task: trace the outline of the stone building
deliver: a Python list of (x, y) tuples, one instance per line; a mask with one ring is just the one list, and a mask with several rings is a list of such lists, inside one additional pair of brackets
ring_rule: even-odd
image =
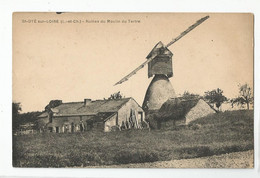
[(37, 122), (41, 132), (45, 131), (50, 132), (62, 133), (71, 132), (77, 132), (91, 130), (101, 130), (106, 132), (110, 131), (114, 129), (129, 128), (141, 128), (141, 125), (144, 120), (145, 115), (143, 110), (133, 98), (122, 98), (120, 99), (114, 99), (98, 100), (84, 99), (84, 102), (77, 102), (63, 103), (47, 112), (42, 113), (38, 118)]
[(177, 98), (172, 98), (167, 100), (161, 107), (158, 111), (153, 114), (155, 120), (158, 121), (156, 126), (153, 126), (159, 128), (164, 125), (168, 125), (167, 124), (168, 121), (173, 122), (175, 126), (182, 125), (186, 125), (195, 120), (209, 115), (212, 114), (216, 113), (216, 110), (212, 107), (205, 101), (201, 98), (185, 99), (181, 97)]

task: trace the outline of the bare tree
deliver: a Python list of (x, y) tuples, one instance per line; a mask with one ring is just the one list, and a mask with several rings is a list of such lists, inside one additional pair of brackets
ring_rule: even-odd
[(232, 108), (235, 104), (240, 105), (243, 107), (246, 104), (248, 111), (249, 109), (250, 104), (253, 104), (254, 100), (252, 88), (247, 84), (243, 84), (245, 85), (239, 85), (239, 96), (235, 98), (231, 99), (231, 102)]

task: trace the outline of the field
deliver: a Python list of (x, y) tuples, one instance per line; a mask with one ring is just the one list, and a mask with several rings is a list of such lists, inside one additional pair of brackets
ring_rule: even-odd
[(65, 134), (48, 133), (16, 136), (13, 137), (13, 167), (82, 167), (106, 165), (118, 165), (132, 163), (140, 163), (160, 161), (165, 161), (203, 157), (228, 153), (235, 152), (245, 151), (254, 149), (253, 132), (253, 110), (250, 111), (230, 111), (219, 113), (203, 118), (197, 120), (193, 122), (188, 126), (174, 129), (156, 130), (127, 130), (119, 132), (112, 132), (108, 133), (100, 132), (69, 133)]

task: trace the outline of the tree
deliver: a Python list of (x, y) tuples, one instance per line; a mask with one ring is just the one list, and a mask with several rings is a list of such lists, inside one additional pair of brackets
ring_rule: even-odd
[(120, 92), (119, 90), (118, 92), (111, 94), (109, 98), (108, 99), (108, 100), (115, 99), (113, 100), (118, 99), (124, 98), (123, 97)]
[(62, 105), (62, 100), (51, 100), (47, 106), (45, 107), (45, 111), (49, 112), (51, 108), (53, 108), (59, 106), (61, 103)]
[(12, 110), (13, 118), (15, 116), (19, 116), (17, 115), (21, 112), (19, 111), (22, 111), (21, 104), (20, 103), (12, 102)]
[[(37, 116), (39, 116), (42, 112), (37, 111), (24, 113), (20, 113), (20, 111), (22, 111), (21, 105), (22, 104), (13, 102), (12, 105), (12, 115), (13, 113), (12, 120), (12, 125), (13, 133), (14, 133), (19, 130), (20, 125), (22, 125), (30, 123), (37, 125), (36, 118), (37, 120)], [(32, 128), (35, 129), (35, 127)]]
[(52, 122), (53, 112), (51, 109), (56, 107), (60, 105), (61, 103), (62, 105), (62, 100), (51, 100), (47, 106), (46, 105), (45, 110), (48, 114), (49, 118), (49, 122)]
[(227, 102), (227, 98), (223, 95), (223, 91), (219, 88), (215, 89), (214, 90), (205, 92), (204, 99), (205, 97), (205, 101), (206, 100), (214, 106), (214, 103), (219, 112), (220, 108), (220, 107), (226, 100)]
[(20, 111), (22, 111), (21, 105), (20, 103), (12, 102), (12, 123), (13, 133), (19, 126), (19, 117)]
[(249, 105), (252, 104), (253, 104), (254, 100), (252, 89), (248, 84), (243, 84), (245, 85), (239, 85), (239, 96), (235, 98), (231, 99), (231, 104), (233, 108), (234, 104), (241, 105), (242, 107), (246, 104), (248, 111), (249, 109)]

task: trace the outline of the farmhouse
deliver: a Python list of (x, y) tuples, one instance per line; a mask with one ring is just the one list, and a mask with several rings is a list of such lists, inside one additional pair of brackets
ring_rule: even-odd
[(112, 99), (98, 100), (84, 99), (84, 102), (77, 102), (63, 103), (56, 107), (52, 108), (50, 112), (45, 112), (38, 116), (38, 124), (41, 131), (54, 132), (58, 133), (69, 132), (76, 132), (90, 130), (101, 130), (106, 132), (110, 131), (114, 129), (141, 128), (142, 120), (144, 123), (144, 111), (133, 98), (123, 98), (119, 99)]
[(216, 113), (216, 111), (206, 102), (201, 98), (186, 99), (181, 97), (177, 97), (179, 98), (172, 98), (167, 100), (162, 106), (159, 110), (156, 115), (157, 120), (166, 121), (171, 121), (169, 120), (175, 121), (176, 126), (177, 125), (186, 125), (195, 120), (199, 118), (204, 117), (210, 114)]

